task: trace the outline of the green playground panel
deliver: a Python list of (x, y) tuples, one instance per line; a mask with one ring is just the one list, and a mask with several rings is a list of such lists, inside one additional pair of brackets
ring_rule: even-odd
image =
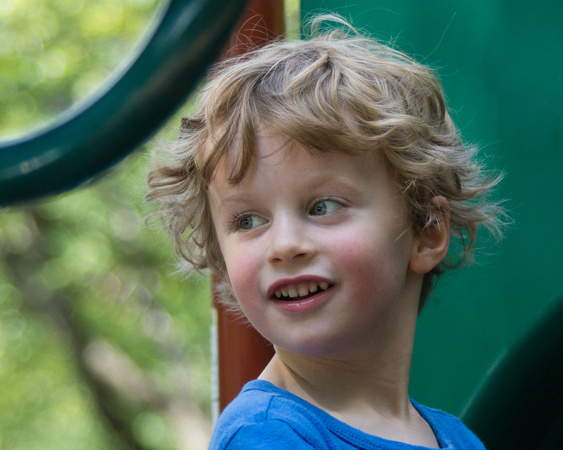
[[(558, 57), (563, 39), (563, 9), (559, 0), (545, 0), (535, 7), (524, 1), (474, 0), (427, 1), (403, 0), (301, 0), (302, 18), (312, 13), (332, 11), (352, 20), (354, 26), (368, 31), (372, 36), (395, 46), (436, 69), (441, 77), (453, 116), (466, 141), (479, 144), (489, 165), (507, 173), (496, 195), (505, 199), (514, 224), (508, 228), (505, 239), (499, 246), (481, 236), (475, 265), (445, 277), (440, 283), (434, 300), (421, 315), (412, 370), (411, 395), (420, 401), (466, 417), (474, 425), (481, 416), (479, 427), (485, 435), (490, 432), (485, 422), (496, 417), (486, 415), (487, 406), (508, 399), (505, 392), (494, 397), (501, 382), (489, 380), (491, 373), (502, 372), (504, 379), (510, 375), (516, 387), (527, 378), (519, 376), (529, 358), (542, 354), (545, 360), (563, 346), (562, 334), (542, 327), (563, 327), (560, 304), (563, 287), (563, 270), (559, 263), (563, 250), (563, 209), (560, 202), (563, 197), (563, 114), (560, 104), (563, 98), (563, 58)], [(551, 423), (563, 430), (563, 409), (558, 406), (550, 412)], [(547, 374), (537, 372), (535, 385), (544, 384)], [(546, 322), (558, 312), (562, 321)], [(553, 389), (552, 400), (561, 399), (561, 393)], [(528, 407), (523, 401), (520, 411)]]

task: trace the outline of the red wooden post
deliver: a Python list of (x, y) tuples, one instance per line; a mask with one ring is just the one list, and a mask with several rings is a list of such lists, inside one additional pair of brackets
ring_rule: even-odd
[[(273, 348), (251, 325), (227, 312), (214, 298), (214, 305), (217, 311), (217, 354), (218, 372), (216, 372), (218, 395), (218, 413), (222, 411), (234, 398), (238, 394), (245, 383), (257, 377), (261, 372), (274, 354)], [(265, 44), (269, 41), (283, 36), (285, 29), (283, 0), (251, 0), (231, 40), (225, 53), (226, 57), (231, 57)]]

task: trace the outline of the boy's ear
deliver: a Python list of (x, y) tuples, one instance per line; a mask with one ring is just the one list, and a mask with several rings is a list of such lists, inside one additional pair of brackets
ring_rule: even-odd
[(419, 274), (424, 274), (429, 272), (433, 269), (444, 259), (448, 252), (450, 236), (450, 223), (449, 204), (446, 198), (440, 196), (433, 198), (432, 202), (434, 207), (432, 211), (432, 222), (420, 232), (409, 262), (410, 269)]

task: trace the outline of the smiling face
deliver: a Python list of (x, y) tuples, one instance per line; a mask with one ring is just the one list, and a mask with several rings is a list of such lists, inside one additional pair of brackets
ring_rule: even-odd
[(419, 245), (408, 225), (400, 198), (384, 166), (375, 153), (358, 155), (311, 152), (296, 145), (286, 145), (285, 138), (263, 131), (257, 136), (255, 161), (241, 183), (234, 185), (227, 182), (233, 162), (222, 162), (208, 190), (212, 217), (233, 294), (249, 321), (267, 339), (279, 348), (296, 353), (315, 356), (362, 355), (367, 351), (385, 350), (391, 342), (412, 337), (416, 320), (422, 275), (412, 270), (409, 265)]

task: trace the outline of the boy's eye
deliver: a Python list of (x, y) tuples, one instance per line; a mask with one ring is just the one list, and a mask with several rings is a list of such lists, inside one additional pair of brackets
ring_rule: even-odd
[(249, 230), (257, 227), (264, 224), (266, 220), (256, 215), (245, 215), (235, 219), (235, 225), (234, 223), (236, 229), (245, 230)]
[(341, 203), (331, 200), (323, 200), (313, 204), (308, 213), (312, 215), (321, 216), (331, 214), (337, 211), (343, 207)]

